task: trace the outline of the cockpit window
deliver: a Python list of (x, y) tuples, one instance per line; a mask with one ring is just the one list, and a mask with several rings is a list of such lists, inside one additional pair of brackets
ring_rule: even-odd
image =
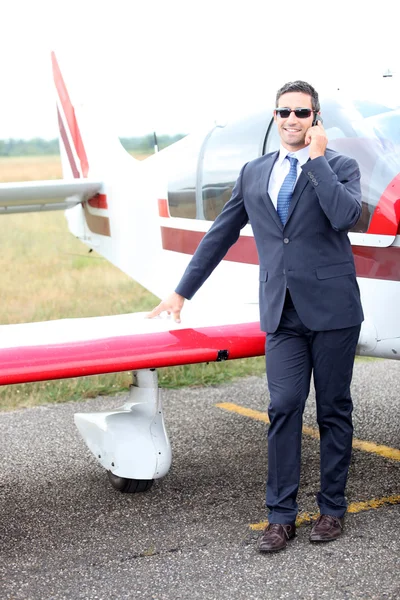
[(271, 111), (264, 111), (230, 122), (223, 126), (216, 125), (202, 141), (201, 145), (195, 147), (195, 153), (190, 147), (176, 159), (179, 165), (175, 167), (175, 172), (170, 171), (168, 186), (168, 203), (171, 216), (212, 221), (219, 215), (230, 196), (241, 167), (247, 162), (262, 155), (264, 142), (269, 123), (271, 119)]
[(271, 113), (265, 111), (255, 115), (229, 123), (224, 128), (216, 127), (212, 133), (206, 141), (203, 152), (199, 182), (199, 193), (201, 192), (198, 209), (198, 218), (204, 218), (208, 220), (215, 220), (230, 197), (236, 180), (242, 166), (247, 162), (261, 155), (263, 144)]

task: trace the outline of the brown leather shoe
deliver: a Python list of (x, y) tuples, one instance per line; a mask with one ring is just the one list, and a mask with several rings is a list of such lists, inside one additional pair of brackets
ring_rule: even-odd
[(259, 541), (258, 547), (260, 552), (276, 552), (285, 548), (287, 544), (287, 541), (295, 537), (295, 532), (296, 530), (294, 522), (293, 524), (269, 524), (265, 529)]
[(337, 539), (341, 535), (343, 528), (344, 523), (344, 519), (340, 518), (330, 515), (320, 515), (312, 528), (309, 538), (311, 542), (326, 542), (331, 541)]

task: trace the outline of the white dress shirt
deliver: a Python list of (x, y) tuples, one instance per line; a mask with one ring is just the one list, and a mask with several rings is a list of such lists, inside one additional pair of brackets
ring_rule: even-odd
[(295, 152), (291, 152), (280, 145), (280, 150), (279, 155), (272, 169), (268, 187), (268, 193), (276, 210), (277, 206), (277, 200), (279, 191), (287, 174), (289, 173), (290, 167), (290, 161), (285, 159), (288, 154), (294, 157), (296, 157), (298, 161), (297, 166), (297, 176), (296, 183), (302, 171), (301, 166), (305, 164), (309, 159), (309, 148), (307, 147), (301, 149)]

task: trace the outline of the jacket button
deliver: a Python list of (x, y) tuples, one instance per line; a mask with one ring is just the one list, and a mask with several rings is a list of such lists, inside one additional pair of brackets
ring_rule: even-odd
[(284, 238), (283, 242), (286, 244), (290, 243), (289, 242), (289, 238)]

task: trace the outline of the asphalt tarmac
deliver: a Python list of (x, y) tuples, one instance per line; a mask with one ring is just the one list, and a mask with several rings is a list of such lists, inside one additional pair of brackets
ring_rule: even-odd
[[(400, 448), (400, 361), (356, 362), (353, 387), (355, 438), (388, 447), (383, 456), (374, 445), (354, 450), (347, 492), (348, 501), (355, 511), (347, 515), (344, 535), (338, 541), (320, 545), (309, 544), (307, 513), (315, 514), (319, 474), (318, 441), (309, 434), (303, 436), (302, 475), (299, 502), (303, 523), (285, 551), (272, 555), (259, 555), (256, 542), (266, 515), (264, 504), (266, 468), (266, 424), (233, 408), (239, 406), (265, 412), (268, 403), (265, 379), (251, 378), (223, 386), (163, 392), (166, 422), (173, 449), (173, 463), (170, 472), (147, 493), (135, 495), (121, 494), (111, 487), (104, 472), (86, 448), (73, 424), (73, 413), (114, 408), (122, 404), (122, 398), (100, 398), (89, 401), (0, 413), (0, 598), (9, 600), (114, 599), (176, 600), (185, 599), (230, 599), (394, 600), (400, 597), (400, 456), (395, 450)], [(305, 416), (306, 425), (315, 429), (314, 395), (309, 396)], [(231, 403), (230, 411), (216, 406), (223, 401)]]

